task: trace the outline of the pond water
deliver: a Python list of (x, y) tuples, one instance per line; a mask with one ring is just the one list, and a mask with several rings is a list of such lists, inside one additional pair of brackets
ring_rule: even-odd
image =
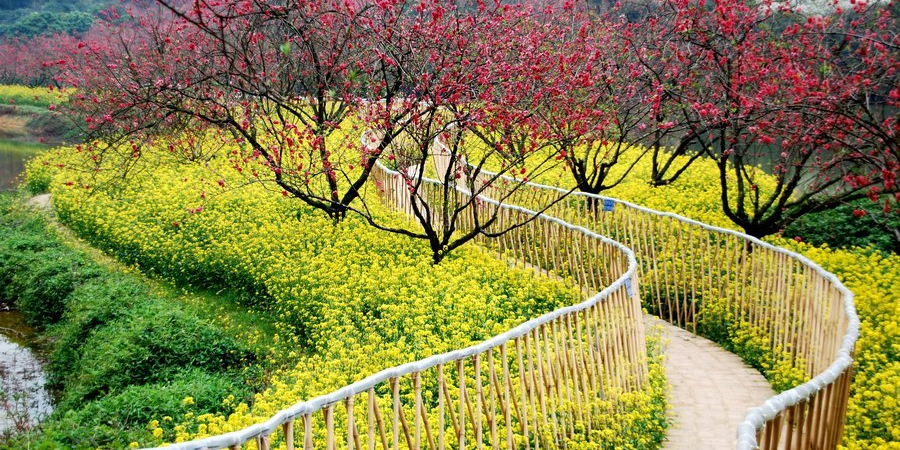
[(51, 413), (53, 409), (51, 397), (44, 387), (46, 380), (43, 364), (34, 346), (36, 335), (33, 329), (24, 324), (24, 320), (21, 315), (14, 311), (0, 311), (0, 436), (12, 432), (29, 428), (37, 424)]
[(46, 147), (40, 144), (4, 140), (0, 140), (0, 191), (9, 190), (14, 189), (20, 180), (20, 176), (24, 171), (24, 162), (38, 152)]

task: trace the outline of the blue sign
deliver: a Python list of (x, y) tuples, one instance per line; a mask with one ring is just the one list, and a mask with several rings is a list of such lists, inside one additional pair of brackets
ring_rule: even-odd
[(604, 207), (604, 211), (608, 212), (612, 212), (614, 208), (614, 201), (611, 199), (604, 199), (603, 201)]

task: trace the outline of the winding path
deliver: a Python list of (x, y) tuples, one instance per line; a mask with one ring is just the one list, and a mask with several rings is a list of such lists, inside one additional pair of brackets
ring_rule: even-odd
[(26, 203), (26, 205), (34, 208), (42, 210), (46, 210), (50, 209), (52, 205), (51, 200), (51, 194), (42, 194), (33, 197), (29, 199)]
[(775, 393), (762, 375), (735, 355), (723, 349), (713, 342), (681, 329), (654, 317), (645, 317), (645, 323), (653, 328), (659, 326), (666, 346), (665, 355), (665, 367), (670, 390), (670, 406), (669, 415), (672, 422), (667, 432), (667, 440), (663, 448), (667, 450), (702, 450), (733, 449), (736, 445), (736, 431), (747, 410), (762, 403)]

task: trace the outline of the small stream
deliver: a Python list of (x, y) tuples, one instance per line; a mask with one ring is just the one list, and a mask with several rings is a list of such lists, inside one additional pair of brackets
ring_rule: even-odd
[[(35, 343), (37, 338), (36, 332), (25, 324), (24, 318), (17, 311), (9, 311), (0, 300), (0, 437), (32, 427), (48, 416), (53, 410), (52, 400), (45, 388), (46, 374), (43, 369), (43, 363)], [(0, 191), (14, 189), (21, 178), (25, 161), (46, 147), (40, 144), (0, 140)]]
[(0, 436), (12, 432), (29, 428), (37, 424), (53, 411), (52, 399), (44, 387), (46, 377), (42, 362), (34, 345), (36, 337), (34, 330), (24, 324), (24, 320), (20, 314), (14, 311), (0, 311)]

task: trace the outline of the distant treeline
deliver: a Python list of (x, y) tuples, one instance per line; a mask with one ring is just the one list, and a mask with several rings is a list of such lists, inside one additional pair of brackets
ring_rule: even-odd
[(27, 38), (41, 35), (64, 34), (79, 34), (88, 31), (96, 19), (99, 12), (109, 8), (113, 1), (109, 0), (52, 0), (48, 1), (28, 0), (0, 0), (0, 38), (19, 37)]

